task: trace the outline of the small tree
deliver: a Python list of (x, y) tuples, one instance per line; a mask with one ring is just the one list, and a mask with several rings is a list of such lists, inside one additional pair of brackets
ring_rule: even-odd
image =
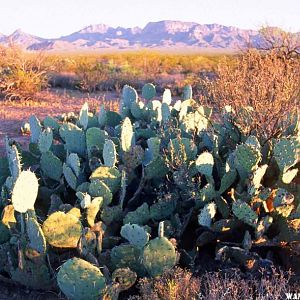
[(209, 99), (218, 107), (222, 109), (227, 105), (231, 105), (236, 124), (246, 129), (245, 134), (250, 134), (255, 132), (262, 137), (266, 139), (277, 136), (284, 130), (284, 124), (292, 115), (296, 113), (299, 106), (300, 88), (300, 75), (299, 60), (290, 60), (278, 55), (278, 51), (275, 49), (262, 53), (256, 49), (251, 49), (240, 55), (234, 63), (225, 58), (218, 66), (216, 72), (217, 78), (214, 80), (205, 80), (204, 85)]
[(279, 57), (286, 59), (294, 59), (292, 58), (300, 59), (300, 35), (295, 33), (287, 32), (279, 28), (275, 27), (263, 27), (260, 31), (261, 36), (261, 40), (258, 44), (258, 50), (269, 51), (271, 50), (276, 52)]

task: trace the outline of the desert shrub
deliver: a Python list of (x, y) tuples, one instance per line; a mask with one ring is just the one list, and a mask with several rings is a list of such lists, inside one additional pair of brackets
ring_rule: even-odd
[(289, 60), (294, 59), (300, 58), (300, 35), (291, 32), (287, 32), (279, 28), (275, 27), (263, 27), (260, 31), (262, 38), (256, 47), (261, 50), (266, 51), (271, 51), (269, 50), (275, 51), (278, 57)]
[(300, 86), (299, 60), (289, 60), (278, 56), (277, 52), (273, 50), (262, 54), (259, 50), (251, 49), (243, 54), (233, 63), (225, 58), (218, 66), (216, 72), (217, 78), (214, 80), (206, 80), (202, 82), (206, 89), (206, 95), (212, 103), (222, 109), (227, 105), (231, 106), (234, 117), (238, 125), (249, 134), (257, 132), (257, 134), (267, 139), (281, 134), (286, 120), (296, 113), (299, 106)]
[(263, 269), (257, 275), (245, 274), (236, 269), (231, 269), (220, 271), (209, 272), (196, 276), (186, 270), (176, 267), (172, 272), (168, 270), (159, 278), (153, 278), (141, 279), (138, 286), (139, 296), (130, 297), (131, 300), (145, 300), (149, 299), (158, 300), (200, 300), (204, 299), (211, 300), (228, 300), (251, 299), (264, 300), (283, 299), (286, 293), (293, 291), (297, 291), (297, 287), (291, 282), (291, 273), (273, 269), (269, 272)]
[(101, 61), (92, 63), (83, 61), (78, 61), (76, 68), (76, 73), (79, 79), (80, 83), (80, 89), (84, 90), (85, 91), (92, 92), (96, 91), (97, 88), (101, 82), (106, 81), (109, 77), (109, 70), (108, 65)]
[(43, 63), (44, 58), (42, 54), (30, 56), (14, 46), (7, 47), (9, 48), (3, 47), (0, 50), (0, 92), (6, 99), (13, 100), (28, 100), (33, 98), (35, 94), (47, 86), (47, 71)]
[(147, 278), (139, 280), (139, 292), (140, 296), (130, 298), (133, 300), (149, 300), (147, 299), (156, 300), (183, 300), (187, 299), (191, 300), (195, 300), (199, 299), (201, 284), (198, 278), (193, 276), (191, 272), (187, 271), (177, 267), (173, 271), (168, 270), (159, 278)]

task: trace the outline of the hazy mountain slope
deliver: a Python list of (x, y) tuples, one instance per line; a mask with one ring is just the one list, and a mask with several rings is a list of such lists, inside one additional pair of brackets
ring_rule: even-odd
[(48, 40), (25, 33), (19, 30), (8, 36), (4, 36), (0, 34), (0, 43), (6, 44), (10, 41), (16, 43), (29, 50), (45, 50), (49, 51), (80, 50), (119, 49), (159, 48), (173, 49), (180, 48), (223, 49), (240, 49), (250, 45), (256, 45), (260, 42), (261, 37), (258, 31), (241, 29), (234, 27), (215, 24), (200, 24), (193, 22), (169, 21), (160, 21), (158, 22), (150, 22), (143, 28), (136, 27), (130, 28), (126, 28), (120, 27), (114, 28), (104, 24), (91, 25), (71, 34), (55, 39)]

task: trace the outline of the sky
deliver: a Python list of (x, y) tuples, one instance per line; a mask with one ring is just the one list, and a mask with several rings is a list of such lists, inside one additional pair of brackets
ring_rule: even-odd
[(190, 21), (205, 24), (216, 23), (229, 26), (234, 26), (246, 29), (258, 29), (264, 26), (278, 26), (286, 30), (300, 32), (300, 0), (220, 0), (83, 0), (0, 0), (0, 33), (9, 34), (19, 28), (26, 32), (45, 38), (53, 38), (69, 34), (91, 24), (98, 24), (102, 23), (112, 26), (132, 27), (136, 26), (143, 27), (150, 21), (171, 20)]

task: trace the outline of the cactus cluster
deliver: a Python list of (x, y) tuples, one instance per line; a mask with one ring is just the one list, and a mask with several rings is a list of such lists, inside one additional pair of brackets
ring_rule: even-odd
[[(123, 88), (119, 113), (110, 111), (101, 106), (98, 113), (92, 114), (86, 103), (78, 115), (74, 113), (55, 117), (47, 117), (41, 121), (33, 115), (29, 120), (31, 136), (29, 150), (22, 149), (17, 143), (6, 138), (6, 158), (0, 158), (1, 215), (0, 226), (0, 262), (4, 254), (4, 260), (0, 267), (0, 271), (19, 283), (29, 287), (46, 289), (58, 287), (70, 299), (97, 299), (102, 296), (117, 299), (119, 293), (131, 287), (138, 277), (151, 276), (155, 277), (179, 263), (191, 268), (206, 244), (215, 244), (218, 259), (225, 257), (237, 259), (241, 256), (252, 257), (252, 245), (262, 240), (274, 245), (299, 239), (300, 199), (298, 181), (299, 151), (299, 132), (284, 134), (268, 141), (260, 140), (255, 136), (246, 136), (230, 116), (230, 107), (226, 107), (221, 118), (213, 118), (213, 109), (193, 101), (191, 85), (185, 88), (183, 98), (174, 103), (170, 90), (165, 90), (160, 101), (154, 85), (148, 83), (142, 90), (141, 98), (133, 87), (127, 85)], [(238, 232), (242, 237), (231, 247), (225, 245), (230, 232)]]

